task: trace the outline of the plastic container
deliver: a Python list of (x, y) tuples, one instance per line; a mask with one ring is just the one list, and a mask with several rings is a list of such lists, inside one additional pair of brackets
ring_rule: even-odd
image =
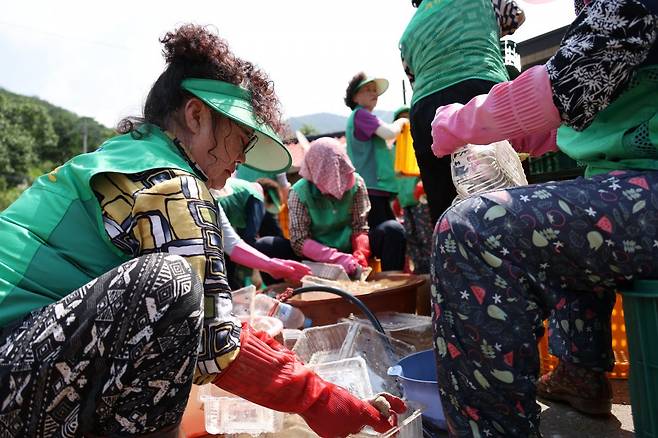
[(400, 133), (396, 138), (395, 149), (394, 169), (398, 173), (409, 176), (420, 176), (420, 171), (417, 162), (413, 145), (413, 139), (410, 132), (410, 126), (407, 122), (403, 127)]
[[(627, 379), (629, 375), (629, 355), (622, 295), (617, 292), (616, 302), (612, 312), (611, 321), (612, 348), (615, 359), (615, 365), (613, 370), (608, 373), (608, 377), (616, 379)], [(541, 375), (545, 374), (553, 370), (557, 366), (559, 359), (549, 353), (548, 344), (548, 336), (546, 333), (539, 343), (540, 365)]]
[(350, 279), (342, 265), (337, 264), (323, 263), (319, 262), (315, 262), (308, 260), (304, 260), (303, 263), (310, 268), (313, 276), (331, 280), (342, 280), (349, 281)]
[(420, 408), (415, 410), (409, 412), (411, 413), (405, 418), (400, 416), (398, 426), (386, 433), (381, 435), (381, 438), (423, 438), (423, 430), (422, 417)]
[(426, 350), (408, 356), (399, 361), (398, 364), (388, 369), (389, 375), (397, 376), (401, 381), (405, 398), (418, 403), (425, 408), (423, 414), (426, 419), (443, 429), (447, 428), (446, 422), (441, 402), (436, 376), (436, 364), (433, 350)]
[(282, 333), (283, 341), (284, 346), (289, 349), (292, 350), (300, 337), (302, 336), (302, 331), (297, 329), (283, 329)]
[(283, 420), (284, 414), (258, 405), (221, 390), (211, 384), (201, 386), (199, 396), (204, 405), (204, 418), (206, 431), (211, 434), (238, 434), (243, 433), (253, 435), (259, 435), (263, 433), (272, 433), (280, 431), (283, 427)]
[(364, 359), (360, 357), (354, 357), (331, 362), (326, 362), (308, 366), (314, 371), (323, 379), (341, 387), (345, 389), (353, 395), (364, 400), (374, 395), (368, 372), (368, 368)]
[(467, 145), (454, 152), (451, 156), (451, 167), (452, 179), (457, 192), (457, 198), (462, 199), (486, 191), (524, 185), (528, 184), (522, 165), (517, 153), (507, 141), (501, 141), (487, 145)]
[(387, 370), (404, 357), (415, 352), (415, 347), (377, 332), (370, 324), (362, 324), (355, 322), (305, 329), (293, 350), (301, 360), (310, 365), (356, 357), (360, 357), (364, 359), (368, 368), (368, 374), (374, 393), (385, 391), (397, 395), (401, 393), (399, 385), (396, 379), (388, 375)]
[(232, 297), (233, 309), (233, 314), (241, 318), (250, 316), (251, 310), (251, 303), (256, 291), (255, 285), (250, 285), (231, 292)]
[(251, 312), (252, 318), (258, 316), (273, 316), (282, 321), (284, 328), (299, 328), (305, 325), (305, 317), (302, 311), (289, 304), (281, 302), (264, 294), (256, 294), (252, 301)]
[[(405, 413), (398, 415), (398, 426), (383, 434), (378, 434), (372, 430), (367, 429), (355, 435), (350, 435), (351, 438), (371, 438), (374, 436), (385, 438), (423, 438), (423, 426), (421, 414), (421, 410), (409, 405), (408, 409)], [(317, 438), (318, 436), (308, 426), (300, 416), (291, 414), (285, 415), (283, 430), (275, 434), (267, 435), (268, 438)]]
[(624, 299), (624, 309), (626, 316), (626, 325), (631, 362), (629, 384), (632, 406), (633, 420), (635, 431), (635, 436), (639, 438), (658, 438), (658, 350), (655, 345), (658, 334), (658, 280), (638, 280), (634, 282), (633, 289), (622, 291)]
[[(432, 348), (433, 344), (433, 339), (431, 317), (418, 315), (409, 313), (391, 312), (379, 312), (376, 316), (386, 333), (393, 338), (414, 346), (417, 351), (420, 351)], [(367, 320), (359, 318), (354, 320), (364, 324), (368, 324)], [(346, 319), (345, 322), (351, 319)]]

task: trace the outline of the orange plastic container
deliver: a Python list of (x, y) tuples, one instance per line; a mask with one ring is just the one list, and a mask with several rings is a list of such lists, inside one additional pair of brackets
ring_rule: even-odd
[(421, 174), (417, 163), (413, 146), (413, 140), (410, 131), (410, 126), (407, 122), (403, 127), (401, 132), (396, 139), (394, 168), (397, 173), (409, 176), (418, 176)]
[[(612, 312), (611, 322), (612, 338), (612, 347), (615, 359), (615, 364), (614, 369), (607, 375), (611, 378), (620, 379), (627, 379), (629, 370), (628, 348), (626, 334), (626, 330), (622, 300), (622, 296), (618, 292), (616, 302)], [(558, 358), (550, 354), (548, 350), (548, 336), (546, 333), (539, 343), (540, 363), (540, 369), (542, 375), (554, 369), (558, 363)]]

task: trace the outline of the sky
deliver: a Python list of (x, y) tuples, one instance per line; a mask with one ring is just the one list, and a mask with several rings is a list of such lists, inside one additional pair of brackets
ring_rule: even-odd
[[(0, 16), (0, 87), (16, 93), (38, 97), (83, 116), (89, 116), (108, 126), (113, 126), (124, 116), (139, 115), (149, 88), (165, 67), (158, 37), (184, 23), (212, 25), (237, 55), (258, 65), (272, 79), (286, 118), (321, 112), (348, 115), (350, 110), (343, 103), (344, 92), (350, 78), (359, 71), (389, 79), (391, 88), (380, 98), (377, 109), (392, 111), (402, 104), (402, 82), (406, 79), (399, 60), (398, 40), (414, 11), (409, 0), (334, 0), (323, 2), (316, 0), (251, 0), (225, 1), (117, 0), (101, 2), (74, 0), (22, 0), (4, 2)], [(522, 0), (517, 0), (526, 12), (526, 22), (511, 38), (519, 42), (570, 23), (574, 18), (572, 0), (554, 0), (546, 4), (529, 4)]]

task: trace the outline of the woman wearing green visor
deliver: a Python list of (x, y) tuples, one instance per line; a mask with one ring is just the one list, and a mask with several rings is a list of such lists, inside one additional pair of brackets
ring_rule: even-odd
[(0, 215), (0, 435), (6, 437), (29, 436), (176, 436), (192, 383), (211, 382), (235, 394), (273, 409), (300, 414), (321, 437), (345, 436), (368, 425), (381, 432), (391, 427), (388, 415), (405, 409), (402, 401), (386, 394), (392, 409), (385, 413), (322, 379), (298, 362), (294, 355), (267, 336), (239, 323), (232, 315), (231, 294), (226, 279), (217, 209), (208, 189), (221, 187), (239, 162), (273, 173), (283, 171), (290, 165), (290, 157), (275, 132), (280, 125), (278, 103), (267, 77), (255, 66), (234, 56), (225, 42), (201, 26), (185, 25), (163, 37), (166, 68), (152, 87), (145, 103), (143, 119), (124, 120), (120, 135), (109, 140), (96, 151), (76, 157), (36, 181), (23, 195)]

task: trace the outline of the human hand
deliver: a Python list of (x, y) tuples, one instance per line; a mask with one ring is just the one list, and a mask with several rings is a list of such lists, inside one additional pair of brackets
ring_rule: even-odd
[(301, 263), (291, 260), (274, 258), (271, 260), (272, 270), (268, 271), (275, 279), (283, 278), (290, 279), (294, 281), (300, 281), (303, 276), (311, 275), (311, 269), (307, 266)]
[(434, 154), (440, 158), (450, 154), (466, 144), (465, 141), (453, 134), (452, 123), (455, 117), (464, 106), (461, 104), (455, 103), (448, 105), (439, 107), (436, 111), (434, 120), (431, 122), (433, 143), (431, 147)]

